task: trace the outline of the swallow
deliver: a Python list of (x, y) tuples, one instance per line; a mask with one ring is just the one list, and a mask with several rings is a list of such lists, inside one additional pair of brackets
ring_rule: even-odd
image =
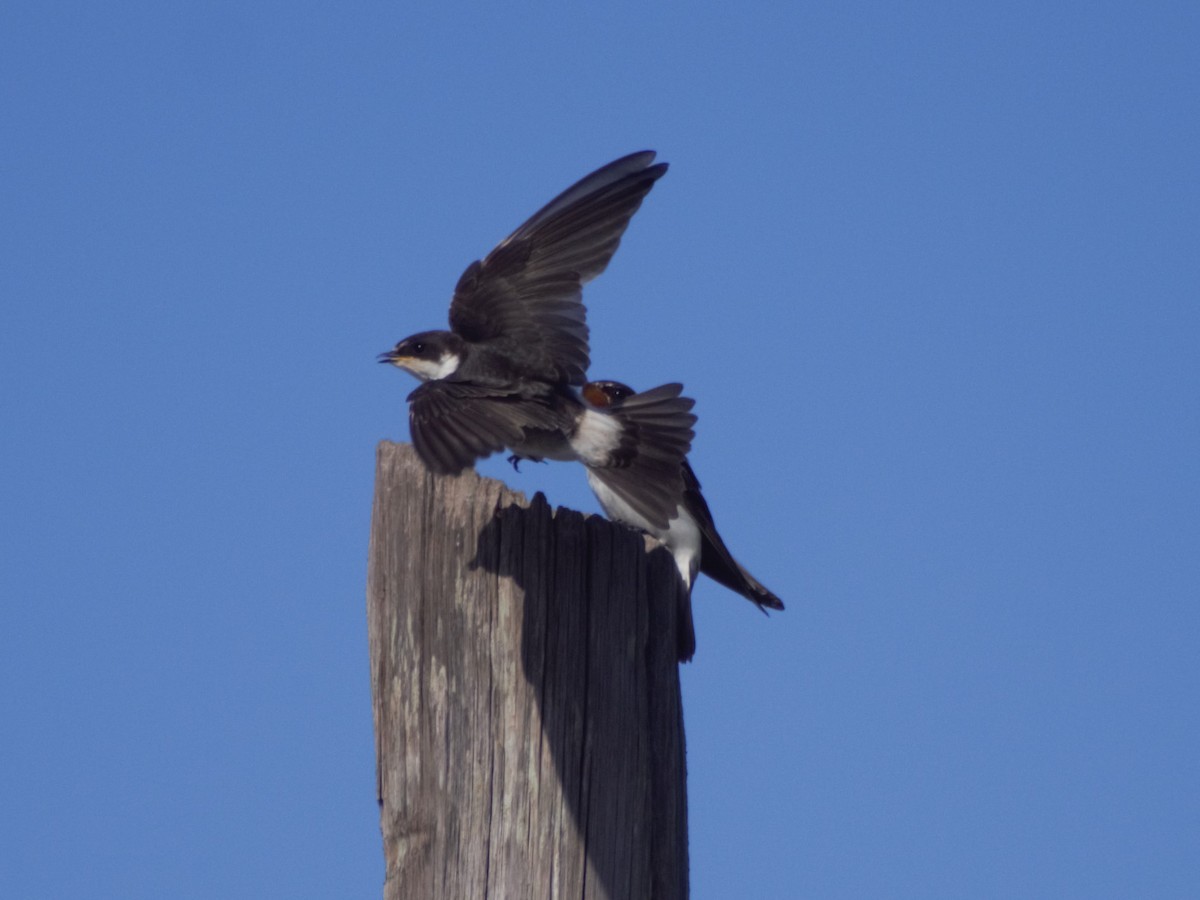
[[(625, 490), (618, 490), (619, 483), (607, 472), (588, 469), (588, 480), (602, 507), (609, 518), (638, 528), (650, 534), (664, 544), (673, 555), (683, 581), (690, 591), (698, 570), (715, 581), (747, 598), (765, 613), (767, 609), (784, 610), (784, 603), (736, 561), (717, 531), (711, 511), (701, 492), (701, 485), (686, 458), (679, 464), (685, 488), (682, 500), (671, 516), (666, 529), (644, 517), (626, 499), (635, 486), (622, 486)], [(585, 401), (594, 408), (618, 412), (628, 404), (638, 405), (642, 396), (626, 385), (615, 381), (591, 381), (584, 386), (581, 393)]]
[(584, 402), (580, 393), (591, 358), (582, 286), (605, 270), (637, 209), (667, 167), (650, 150), (624, 156), (588, 175), (549, 202), (481, 259), (470, 264), (458, 280), (449, 309), (449, 330), (423, 331), (402, 340), (377, 360), (404, 369), (422, 381), (408, 396), (410, 429), (416, 451), (428, 468), (440, 474), (457, 474), (479, 459), (508, 447), (519, 458), (581, 461), (589, 470), (614, 471), (612, 491), (654, 527), (665, 528), (684, 492), (681, 464), (690, 448), (695, 418), (679, 384), (668, 384), (639, 395), (645, 401), (625, 403), (618, 409), (599, 409)]

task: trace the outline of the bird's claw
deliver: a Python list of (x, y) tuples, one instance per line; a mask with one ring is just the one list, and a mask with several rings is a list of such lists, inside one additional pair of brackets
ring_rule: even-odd
[(515, 471), (519, 473), (519, 463), (523, 461), (531, 461), (535, 463), (546, 463), (545, 459), (534, 457), (525, 457), (517, 454), (513, 454), (507, 457), (507, 461), (512, 464)]

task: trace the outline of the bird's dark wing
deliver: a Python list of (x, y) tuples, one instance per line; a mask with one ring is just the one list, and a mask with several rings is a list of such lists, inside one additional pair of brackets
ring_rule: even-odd
[(622, 468), (609, 468), (589, 467), (589, 475), (601, 483), (621, 500), (639, 517), (655, 529), (664, 531), (679, 506), (682, 490), (678, 466), (672, 467), (641, 462)]
[(410, 429), (414, 445), (423, 462), (433, 471), (443, 474), (455, 474), (470, 466), (477, 460), (518, 442), (527, 428), (552, 430), (562, 428), (561, 416), (546, 402), (521, 395), (514, 390), (443, 379), (423, 383), (409, 395)]
[(588, 332), (581, 286), (606, 269), (630, 220), (657, 179), (666, 172), (667, 163), (653, 164), (655, 152), (645, 151), (618, 159), (581, 180), (551, 201), (505, 239), (482, 260), (471, 264), (460, 278), (450, 308), (450, 328), (469, 342), (489, 345), (530, 374), (546, 380), (582, 384), (589, 361)]
[(702, 541), (700, 561), (700, 571), (719, 583), (751, 600), (765, 612), (766, 608), (778, 610), (785, 609), (782, 601), (753, 577), (750, 573), (735, 560), (717, 531), (711, 512), (701, 492), (700, 485), (690, 464), (685, 461), (683, 465), (683, 476), (687, 506), (700, 531)]
[(664, 385), (632, 396), (613, 406), (609, 414), (619, 418), (623, 434), (621, 444), (611, 455), (607, 465), (588, 464), (589, 472), (611, 490), (635, 512), (655, 528), (665, 529), (684, 500), (685, 486), (683, 470), (694, 433), (695, 416), (691, 411), (695, 401), (679, 396), (683, 386), (677, 383)]

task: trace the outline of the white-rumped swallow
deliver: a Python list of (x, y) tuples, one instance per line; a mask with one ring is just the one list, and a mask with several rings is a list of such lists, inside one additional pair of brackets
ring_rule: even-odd
[(409, 396), (411, 438), (420, 457), (432, 471), (451, 475), (506, 447), (523, 458), (577, 460), (592, 470), (612, 472), (612, 492), (640, 516), (664, 529), (684, 493), (682, 468), (693, 434), (692, 400), (680, 396), (681, 384), (663, 385), (616, 409), (597, 409), (583, 402), (579, 394), (590, 360), (582, 285), (605, 270), (635, 212), (667, 167), (650, 150), (620, 158), (592, 173), (550, 201), (481, 260), (468, 265), (455, 288), (449, 311), (450, 329), (412, 334), (378, 359), (406, 370), (423, 382)]
[[(608, 517), (638, 528), (652, 535), (667, 547), (673, 555), (682, 578), (690, 590), (698, 570), (719, 583), (751, 600), (764, 612), (768, 609), (783, 610), (785, 605), (735, 560), (717, 531), (710, 509), (701, 492), (700, 484), (686, 458), (679, 464), (685, 488), (683, 498), (665, 528), (643, 516), (626, 499), (637, 486), (629, 485), (618, 491), (609, 472), (588, 468), (588, 481)], [(582, 397), (592, 407), (617, 413), (630, 403), (637, 404), (641, 395), (620, 381), (591, 381), (582, 388)]]

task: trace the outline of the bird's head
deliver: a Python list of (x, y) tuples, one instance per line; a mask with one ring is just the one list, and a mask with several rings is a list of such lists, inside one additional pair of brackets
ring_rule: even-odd
[(620, 382), (609, 380), (600, 380), (586, 383), (581, 392), (585, 401), (595, 408), (608, 408), (619, 404), (626, 399), (636, 393), (631, 387)]
[(413, 335), (399, 342), (394, 348), (379, 355), (378, 362), (390, 364), (409, 372), (422, 381), (443, 379), (454, 373), (462, 362), (462, 341), (455, 333), (444, 331), (428, 331)]

